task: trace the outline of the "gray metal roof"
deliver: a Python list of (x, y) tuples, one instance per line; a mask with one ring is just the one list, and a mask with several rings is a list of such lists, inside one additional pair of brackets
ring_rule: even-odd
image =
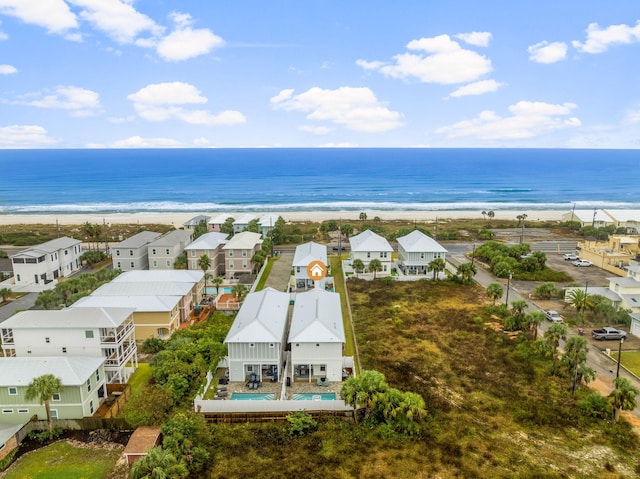
[(228, 234), (219, 232), (211, 232), (202, 235), (185, 247), (185, 250), (213, 250), (222, 244), (224, 244), (227, 242)]
[(168, 312), (173, 310), (179, 303), (182, 297), (177, 295), (171, 296), (156, 295), (122, 296), (117, 295), (111, 296), (97, 296), (91, 295), (80, 299), (71, 307), (76, 308), (109, 307), (116, 305), (123, 307), (131, 308), (137, 312)]
[(426, 252), (430, 253), (441, 252), (447, 253), (447, 250), (435, 240), (422, 232), (418, 230), (415, 230), (410, 233), (402, 237), (397, 238), (397, 242), (407, 252)]
[(13, 329), (30, 329), (53, 328), (69, 329), (76, 328), (117, 328), (136, 310), (131, 307), (126, 307), (114, 303), (109, 307), (98, 307), (78, 309), (72, 307), (59, 310), (29, 310), (20, 312), (10, 317), (2, 323), (2, 328)]
[(122, 241), (118, 243), (111, 246), (112, 249), (132, 248), (133, 249), (140, 248), (159, 238), (162, 234), (160, 233), (148, 231), (143, 231)]
[(183, 226), (192, 227), (198, 226), (201, 221), (205, 221), (205, 223), (209, 221), (210, 217), (205, 215), (199, 215), (192, 218), (183, 224), (185, 225)]
[(289, 301), (290, 295), (268, 287), (261, 291), (248, 294), (239, 310), (224, 343), (281, 342), (287, 320)]
[(353, 236), (349, 239), (351, 250), (357, 252), (365, 252), (369, 251), (382, 252), (392, 252), (393, 250), (389, 243), (386, 239), (370, 230), (366, 230), (357, 236)]
[(308, 242), (296, 247), (292, 265), (295, 267), (299, 266), (302, 267), (306, 267), (311, 262), (315, 260), (321, 261), (326, 265), (328, 265), (327, 254), (327, 249), (326, 245), (322, 245), (314, 242)]
[(294, 307), (288, 341), (292, 343), (299, 342), (336, 342), (345, 343), (345, 337), (340, 299), (339, 293), (328, 292), (322, 289), (317, 288), (309, 291), (297, 294)]
[(190, 293), (193, 287), (193, 283), (185, 282), (149, 282), (145, 283), (139, 282), (132, 283), (118, 282), (112, 282), (102, 285), (91, 294), (95, 296), (184, 296)]
[(246, 249), (248, 250), (254, 248), (256, 244), (261, 243), (261, 235), (258, 233), (249, 232), (245, 231), (237, 234), (232, 237), (223, 248), (223, 250), (235, 250)]
[(203, 271), (187, 270), (134, 270), (122, 273), (112, 280), (111, 283), (146, 283), (169, 282), (183, 282), (195, 284), (203, 279), (204, 275)]
[(153, 241), (148, 244), (149, 247), (165, 247), (167, 246), (172, 247), (181, 243), (186, 244), (190, 243), (193, 232), (186, 230), (173, 230), (163, 235), (159, 238)]
[(30, 257), (56, 252), (63, 249), (72, 247), (76, 245), (80, 245), (82, 241), (67, 237), (61, 237), (21, 251), (11, 257), (29, 256)]
[(107, 359), (103, 357), (86, 357), (66, 356), (64, 357), (16, 357), (0, 358), (0, 368), (3, 372), (0, 376), (0, 387), (18, 386), (27, 386), (37, 377), (47, 374), (52, 374), (59, 378), (64, 386), (76, 386), (83, 385), (87, 380), (100, 366)]

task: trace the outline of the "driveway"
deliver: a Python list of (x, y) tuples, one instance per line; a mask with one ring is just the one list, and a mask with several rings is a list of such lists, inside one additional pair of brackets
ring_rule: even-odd
[(16, 311), (21, 310), (25, 310), (29, 309), (33, 307), (38, 294), (39, 293), (29, 293), (19, 298), (15, 299), (4, 306), (0, 307), (0, 323), (1, 323), (13, 315)]
[(264, 287), (271, 287), (279, 291), (288, 291), (289, 282), (291, 275), (291, 271), (294, 254), (294, 251), (278, 249), (279, 253), (278, 259), (274, 261), (273, 265)]

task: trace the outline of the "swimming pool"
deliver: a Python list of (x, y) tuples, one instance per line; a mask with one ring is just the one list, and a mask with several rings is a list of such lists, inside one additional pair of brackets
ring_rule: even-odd
[(275, 400), (275, 394), (271, 393), (241, 393), (235, 392), (230, 395), (230, 400)]
[(293, 400), (336, 400), (336, 393), (299, 393), (297, 394), (293, 394), (292, 397)]
[[(219, 288), (219, 292), (225, 294), (230, 294), (234, 291), (232, 287), (222, 287), (224, 288)], [(216, 289), (215, 287), (207, 287), (205, 290), (205, 294), (208, 295), (213, 295), (217, 294)]]

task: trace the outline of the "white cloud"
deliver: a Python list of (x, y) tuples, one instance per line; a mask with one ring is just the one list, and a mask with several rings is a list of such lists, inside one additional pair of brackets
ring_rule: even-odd
[(116, 124), (120, 124), (132, 122), (137, 118), (133, 115), (129, 115), (125, 117), (108, 117), (107, 120), (109, 123)]
[(303, 125), (302, 125), (297, 128), (301, 131), (311, 133), (315, 135), (325, 135), (333, 131), (333, 128), (332, 128), (325, 126)]
[(14, 74), (18, 71), (14, 66), (6, 64), (0, 64), (0, 75), (5, 75)]
[(71, 115), (81, 117), (92, 116), (99, 112), (101, 107), (98, 93), (85, 89), (73, 86), (57, 86), (53, 92), (46, 91), (37, 92), (26, 95), (20, 100), (14, 103), (46, 109), (60, 109), (70, 111)]
[(0, 147), (7, 148), (31, 148), (55, 144), (59, 141), (50, 137), (49, 138), (47, 130), (40, 126), (36, 125), (13, 125), (5, 127), (0, 127)]
[(626, 123), (639, 123), (640, 121), (640, 109), (638, 110), (632, 110), (628, 112), (627, 112), (625, 120)]
[(139, 116), (150, 121), (163, 121), (175, 119), (193, 124), (213, 126), (218, 125), (233, 125), (243, 123), (247, 120), (240, 112), (228, 110), (217, 114), (213, 114), (206, 110), (191, 110), (184, 107), (186, 105), (203, 104), (208, 101), (196, 87), (187, 83), (179, 82), (151, 84), (126, 97), (134, 103), (134, 107)]
[(566, 59), (568, 45), (562, 42), (556, 42), (550, 43), (546, 41), (543, 41), (528, 47), (529, 59), (534, 62), (548, 64), (557, 62)]
[(78, 27), (77, 19), (64, 0), (0, 0), (0, 13), (13, 16), (28, 24), (33, 24), (44, 28), (51, 33), (63, 33), (70, 29), (74, 29)]
[(475, 81), (480, 77), (492, 71), (491, 61), (484, 56), (470, 50), (461, 48), (459, 44), (447, 35), (440, 35), (435, 37), (412, 40), (407, 45), (408, 49), (415, 53), (402, 53), (393, 57), (394, 63), (375, 61), (357, 60), (356, 64), (366, 70), (380, 71), (385, 76), (402, 79), (415, 78), (424, 83), (453, 84)]
[(497, 91), (501, 87), (505, 85), (504, 83), (498, 82), (494, 80), (484, 80), (472, 83), (463, 86), (459, 88), (449, 95), (452, 97), (460, 97), (472, 95), (480, 95), (486, 93)]
[(354, 143), (348, 142), (342, 142), (338, 143), (327, 143), (319, 145), (316, 147), (323, 148), (355, 148), (359, 146), (359, 145)]
[(590, 24), (587, 29), (587, 38), (585, 42), (573, 41), (572, 44), (575, 48), (582, 52), (595, 54), (605, 52), (610, 45), (621, 44), (628, 44), (640, 41), (640, 19), (635, 26), (630, 26), (625, 24), (613, 25), (607, 27), (603, 29), (596, 23)]
[(468, 33), (463, 33), (454, 35), (454, 37), (459, 39), (471, 45), (483, 47), (487, 47), (493, 35), (489, 32), (470, 32)]
[(580, 120), (575, 117), (567, 117), (577, 106), (571, 103), (553, 104), (542, 102), (521, 101), (508, 107), (512, 115), (507, 117), (501, 117), (494, 112), (489, 110), (481, 112), (476, 118), (459, 122), (452, 125), (437, 128), (436, 133), (445, 135), (449, 138), (474, 137), (483, 140), (502, 140), (531, 138), (555, 130), (580, 126)]
[(207, 29), (191, 29), (192, 19), (189, 14), (179, 13), (173, 13), (171, 16), (176, 24), (177, 29), (160, 40), (157, 47), (158, 54), (164, 59), (170, 61), (180, 61), (184, 60), (208, 53), (214, 48), (220, 47), (224, 45), (224, 40)]
[(341, 87), (334, 90), (322, 89), (318, 87), (314, 87), (299, 95), (293, 95), (294, 90), (284, 90), (272, 98), (271, 102), (274, 108), (289, 111), (309, 112), (306, 119), (332, 122), (351, 130), (365, 132), (382, 132), (398, 128), (401, 124), (402, 114), (390, 110), (378, 101), (374, 93), (368, 88)]
[(210, 142), (207, 138), (203, 137), (200, 137), (193, 140), (194, 145), (198, 146), (199, 147), (205, 147), (209, 146)]
[(165, 148), (169, 147), (181, 147), (182, 145), (179, 141), (168, 138), (143, 138), (139, 136), (134, 136), (123, 140), (117, 141), (112, 144), (112, 148), (152, 148), (161, 147)]

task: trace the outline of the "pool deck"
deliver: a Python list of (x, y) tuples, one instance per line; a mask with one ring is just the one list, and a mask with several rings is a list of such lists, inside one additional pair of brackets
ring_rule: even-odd
[[(275, 399), (281, 399), (281, 396), (283, 384), (280, 382), (263, 381), (258, 389), (249, 389), (245, 382), (230, 382), (226, 385), (222, 385), (218, 387), (226, 387), (226, 396), (220, 399), (227, 400), (234, 393), (271, 393), (275, 395)], [(292, 383), (291, 387), (286, 387), (286, 395), (290, 398), (293, 394), (306, 393), (313, 393), (317, 394), (328, 393), (336, 393), (336, 397), (339, 399), (342, 382), (337, 382), (331, 383), (327, 386), (318, 386), (316, 382), (298, 381)]]

